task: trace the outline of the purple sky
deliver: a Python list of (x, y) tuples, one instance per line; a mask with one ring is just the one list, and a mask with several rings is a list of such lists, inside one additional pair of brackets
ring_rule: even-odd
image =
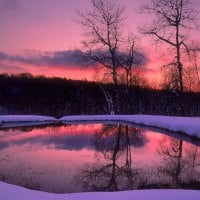
[[(60, 64), (65, 59), (70, 57), (70, 52), (62, 52), (65, 51), (72, 50), (80, 47), (80, 43), (82, 35), (81, 28), (74, 22), (75, 12), (76, 8), (84, 10), (90, 7), (90, 0), (0, 0), (0, 24), (1, 28), (0, 41), (0, 72), (30, 72), (34, 74), (43, 74), (49, 76), (53, 74), (57, 76), (64, 76), (66, 68), (68, 69), (67, 77), (76, 78), (80, 76), (81, 71), (86, 71), (81, 66), (77, 67), (69, 58), (68, 66), (58, 65), (57, 69), (53, 68), (53, 66), (47, 66), (52, 60), (48, 58), (49, 54), (58, 56), (52, 61), (58, 61)], [(136, 12), (141, 4), (148, 2), (150, 0), (120, 0), (119, 2), (126, 7), (126, 13), (127, 19), (126, 23), (130, 30), (132, 30), (138, 34), (137, 27), (143, 23), (146, 23), (152, 19)], [(150, 40), (142, 38), (141, 41), (141, 45), (145, 51), (151, 52), (150, 59), (149, 69), (152, 69), (152, 73), (157, 70), (159, 57), (154, 56), (155, 52)], [(91, 79), (91, 73), (90, 75), (81, 77)], [(61, 62), (57, 60), (61, 58)], [(93, 73), (93, 72), (90, 68), (90, 72)], [(54, 54), (59, 52), (61, 54)]]
[(29, 50), (46, 51), (65, 50), (78, 43), (77, 39), (81, 35), (78, 31), (78, 27), (73, 23), (72, 19), (75, 8), (81, 5), (81, 1), (65, 0), (0, 0), (0, 16), (1, 32), (0, 41), (1, 45), (0, 50), (3, 51), (15, 53), (20, 51)]
[[(90, 4), (90, 0), (0, 0), (0, 24), (1, 28), (0, 43), (0, 51), (9, 53), (10, 52), (14, 53), (26, 50), (33, 50), (46, 51), (63, 50), (70, 49), (79, 46), (80, 43), (81, 31), (80, 27), (72, 20), (75, 16), (75, 8), (85, 9), (89, 8)], [(126, 8), (127, 24), (133, 28), (137, 27), (143, 20), (141, 19), (141, 15), (135, 12), (136, 10), (142, 2), (149, 1), (147, 0), (123, 0), (122, 3)]]

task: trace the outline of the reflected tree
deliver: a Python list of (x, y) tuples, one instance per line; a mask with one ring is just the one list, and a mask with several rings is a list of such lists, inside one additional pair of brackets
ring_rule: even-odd
[(187, 147), (185, 158), (185, 171), (187, 172), (185, 177), (184, 178), (184, 182), (189, 185), (193, 188), (199, 189), (200, 187), (200, 154), (199, 147), (192, 145), (191, 145)]
[(172, 182), (171, 181), (171, 186), (177, 188), (183, 187), (188, 188), (194, 188), (192, 187), (194, 186), (189, 183), (194, 183), (198, 185), (193, 187), (198, 187), (200, 186), (199, 181), (198, 182), (200, 176), (198, 167), (199, 167), (198, 147), (196, 146), (190, 145), (180, 140), (172, 138), (168, 138), (164, 136), (160, 143), (160, 148), (158, 149), (158, 153), (162, 155), (164, 161), (163, 165), (160, 169), (161, 174), (163, 174), (170, 178)]
[(133, 189), (135, 186), (135, 178), (139, 173), (140, 169), (135, 169), (132, 165), (132, 161), (131, 146), (135, 146), (140, 147), (144, 146), (146, 141), (140, 129), (134, 128), (127, 125), (106, 125), (101, 132), (97, 133), (96, 138), (96, 145), (97, 153), (96, 157), (98, 160), (98, 164), (94, 164), (88, 165), (82, 170), (78, 176), (77, 180), (81, 182), (86, 188), (84, 188), (88, 191), (115, 191), (129, 189)]
[(177, 139), (171, 138), (167, 139), (165, 136), (162, 141), (161, 139), (160, 145), (160, 149), (158, 149), (158, 153), (162, 155), (164, 159), (165, 163), (163, 168), (162, 171), (168, 175), (173, 179), (173, 184), (174, 182), (176, 186), (180, 185), (181, 181), (181, 174), (184, 163), (182, 159), (183, 149), (183, 141), (181, 141)]

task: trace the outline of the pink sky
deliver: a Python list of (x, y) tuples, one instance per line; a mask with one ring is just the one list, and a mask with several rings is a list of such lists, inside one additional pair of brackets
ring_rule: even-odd
[[(75, 79), (86, 79), (91, 80), (95, 76), (95, 72), (93, 69), (80, 66), (78, 68), (70, 59), (69, 64), (61, 65), (55, 63), (50, 66), (48, 65), (50, 61), (38, 64), (39, 60), (31, 63), (26, 59), (29, 57), (36, 59), (36, 55), (42, 55), (62, 51), (69, 51), (75, 49), (80, 48), (80, 43), (82, 36), (81, 28), (74, 22), (75, 12), (76, 8), (84, 10), (90, 7), (90, 0), (20, 0), (0, 0), (0, 24), (1, 28), (0, 41), (0, 73), (4, 72), (11, 73), (27, 72), (49, 76), (57, 76)], [(151, 21), (146, 15), (137, 13), (136, 11), (142, 3), (148, 3), (150, 0), (124, 0), (119, 2), (126, 7), (126, 14), (127, 18), (126, 25), (141, 37), (138, 33), (137, 27), (143, 23), (147, 23)], [(155, 76), (159, 77), (159, 67), (163, 64), (159, 53), (157, 53), (150, 40), (146, 38), (141, 38), (141, 45), (145, 52), (147, 52), (150, 60), (146, 67), (148, 69), (147, 77), (151, 79), (155, 79)]]

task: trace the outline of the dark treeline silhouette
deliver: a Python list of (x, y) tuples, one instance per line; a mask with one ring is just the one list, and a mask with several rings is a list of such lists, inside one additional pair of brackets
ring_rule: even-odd
[(107, 94), (112, 102), (114, 108), (115, 114), (149, 114), (164, 115), (187, 116), (200, 116), (200, 93), (190, 93), (185, 92), (181, 94), (171, 90), (154, 90), (149, 88), (135, 87), (131, 87), (127, 88), (126, 85), (119, 85), (116, 89), (116, 86), (112, 84), (106, 84), (93, 82), (69, 80), (60, 78), (46, 78), (42, 76), (38, 77), (34, 77), (29, 74), (12, 75), (2, 74), (0, 77), (0, 114), (27, 114), (48, 115), (58, 117), (65, 115), (101, 114), (110, 114), (108, 99), (105, 94)]

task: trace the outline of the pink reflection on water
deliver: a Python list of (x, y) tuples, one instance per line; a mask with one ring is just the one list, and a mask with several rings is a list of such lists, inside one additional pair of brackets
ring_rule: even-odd
[[(61, 193), (64, 192), (77, 192), (82, 191), (82, 188), (76, 184), (74, 180), (77, 174), (79, 174), (81, 169), (97, 164), (102, 166), (110, 163), (114, 153), (117, 153), (116, 162), (120, 162), (119, 166), (125, 163), (126, 146), (122, 148), (121, 146), (117, 152), (114, 150), (116, 146), (116, 136), (118, 132), (119, 125), (87, 124), (82, 124), (78, 125), (71, 125), (52, 127), (52, 126), (40, 128), (31, 128), (11, 129), (8, 131), (0, 131), (0, 179), (4, 181), (34, 189)], [(144, 142), (139, 146), (136, 144), (131, 144), (132, 167), (136, 168), (139, 167), (142, 169), (149, 168), (156, 166), (163, 162), (164, 157), (159, 154), (159, 149), (163, 140), (166, 142), (162, 148), (170, 149), (171, 141), (170, 137), (150, 131), (142, 131), (138, 129), (130, 129), (132, 134), (140, 134)], [(189, 154), (186, 152), (193, 150), (194, 146), (184, 142), (184, 149), (183, 154), (185, 157)], [(125, 126), (122, 127), (121, 138), (122, 142), (120, 144), (123, 146), (125, 139)], [(98, 145), (106, 145), (102, 147), (96, 149)], [(105, 147), (109, 144), (111, 147)]]

